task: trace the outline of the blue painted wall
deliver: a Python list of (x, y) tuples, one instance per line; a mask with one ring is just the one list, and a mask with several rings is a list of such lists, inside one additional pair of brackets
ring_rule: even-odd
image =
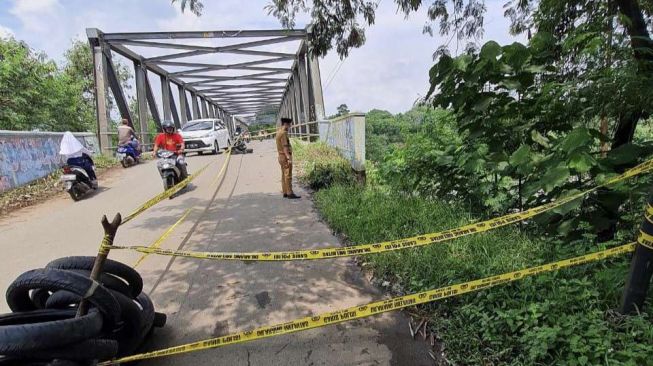
[[(0, 191), (17, 187), (48, 175), (62, 166), (64, 160), (58, 153), (63, 133), (0, 131)], [(93, 133), (74, 133), (81, 143), (92, 151), (99, 152), (97, 138)]]

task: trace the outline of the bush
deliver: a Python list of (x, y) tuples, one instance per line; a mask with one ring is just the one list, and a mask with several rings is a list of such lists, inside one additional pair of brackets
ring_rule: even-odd
[[(629, 258), (625, 256), (612, 260), (547, 274), (426, 305), (422, 309), (433, 319), (429, 323), (444, 344), (446, 360), (455, 365), (608, 365), (636, 365), (653, 364), (653, 324), (649, 315), (622, 317), (611, 310), (618, 306), (628, 268)], [(398, 283), (405, 292), (416, 292), (489, 276), (602, 249), (586, 237), (573, 243), (530, 238), (526, 230), (520, 231), (517, 224), (490, 232), (430, 246), (363, 257), (376, 278), (383, 278)], [(315, 198), (318, 208), (331, 227), (355, 244), (384, 241), (453, 228), (472, 221), (467, 212), (459, 207), (417, 197), (403, 196), (370, 188), (337, 185), (317, 192)], [(622, 237), (603, 246), (622, 244), (630, 239)]]
[(335, 184), (349, 185), (355, 183), (355, 178), (350, 163), (339, 154), (337, 150), (321, 142), (308, 144), (295, 140), (293, 142), (294, 155), (298, 163), (298, 172), (301, 181), (312, 189), (317, 190), (325, 188)]

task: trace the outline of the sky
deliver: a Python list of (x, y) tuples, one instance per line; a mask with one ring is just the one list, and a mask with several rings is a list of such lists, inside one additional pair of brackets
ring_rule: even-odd
[[(98, 28), (105, 32), (263, 29), (277, 29), (281, 27), (277, 19), (263, 9), (270, 0), (204, 0), (205, 7), (202, 17), (197, 17), (189, 12), (182, 13), (177, 5), (171, 5), (169, 0), (0, 0), (0, 36), (10, 35), (29, 44), (33, 48), (44, 52), (53, 59), (61, 63), (65, 51), (74, 39), (85, 39), (85, 28)], [(433, 63), (432, 54), (439, 46), (448, 42), (450, 38), (421, 34), (426, 20), (426, 7), (406, 18), (403, 13), (399, 13), (393, 0), (380, 0), (375, 24), (366, 31), (367, 41), (363, 47), (351, 51), (349, 57), (342, 61), (334, 50), (319, 61), (327, 115), (334, 114), (339, 104), (347, 104), (350, 110), (364, 112), (375, 108), (397, 113), (409, 110), (417, 99), (428, 91), (428, 72)], [(483, 40), (494, 40), (502, 44), (525, 40), (521, 37), (510, 36), (508, 32), (508, 20), (503, 17), (503, 0), (486, 0), (485, 34)], [(306, 15), (297, 20), (297, 27), (304, 27), (309, 20)], [(449, 44), (453, 53), (457, 49), (455, 40)], [(464, 48), (464, 43), (460, 43), (459, 52)]]

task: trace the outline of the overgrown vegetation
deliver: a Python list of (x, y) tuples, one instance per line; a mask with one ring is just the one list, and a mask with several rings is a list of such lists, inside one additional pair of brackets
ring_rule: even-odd
[[(561, 271), (431, 304), (419, 310), (433, 320), (429, 322), (445, 348), (443, 363), (462, 365), (492, 364), (497, 365), (522, 365), (545, 364), (590, 365), (596, 364), (627, 365), (649, 364), (653, 351), (653, 326), (648, 312), (634, 317), (616, 314), (630, 259), (625, 256), (613, 260)], [(492, 215), (493, 211), (473, 209), (465, 194), (450, 194), (444, 199), (435, 192), (422, 188), (437, 183), (443, 173), (429, 168), (444, 146), (464, 143), (456, 132), (457, 118), (449, 111), (419, 107), (403, 114), (395, 115), (380, 111), (372, 111), (367, 118), (367, 150), (379, 141), (387, 141), (369, 163), (367, 186), (355, 185), (353, 179), (319, 190), (314, 197), (318, 208), (330, 226), (352, 244), (377, 242), (453, 228)], [(579, 255), (631, 241), (642, 216), (642, 195), (634, 194), (633, 187), (651, 183), (650, 178), (638, 178), (638, 185), (631, 182), (616, 191), (630, 193), (628, 202), (621, 206), (621, 218), (613, 240), (598, 244), (590, 224), (580, 222), (575, 229), (581, 234), (572, 238), (547, 229), (535, 221), (424, 248), (363, 257), (365, 264), (381, 282), (394, 284), (394, 288), (406, 293), (435, 288)], [(335, 151), (324, 146), (311, 144), (299, 146), (296, 158), (304, 166), (310, 166)], [(637, 133), (637, 140), (649, 140), (647, 128)]]
[[(35, 130), (46, 131), (94, 131), (96, 123), (93, 72), (93, 64), (90, 49), (87, 44), (81, 41), (75, 41), (65, 53), (65, 63), (58, 65), (44, 54), (31, 49), (26, 43), (10, 38), (0, 38), (0, 129), (27, 131)], [(117, 61), (118, 76), (124, 88), (130, 88), (128, 81), (131, 75), (125, 66)], [(111, 110), (115, 104), (112, 98), (107, 99)]]
[(351, 173), (351, 168), (350, 163), (346, 160), (335, 150), (322, 143), (307, 144), (295, 138), (292, 143), (293, 147), (293, 154), (299, 163), (296, 167), (302, 182), (311, 188), (315, 190), (326, 188), (335, 185), (347, 185), (354, 182), (354, 178)]

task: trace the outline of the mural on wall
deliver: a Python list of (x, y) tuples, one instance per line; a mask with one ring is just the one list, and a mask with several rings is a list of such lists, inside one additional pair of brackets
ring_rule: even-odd
[[(63, 134), (55, 133), (6, 133), (0, 132), (0, 191), (20, 186), (48, 175), (62, 166), (63, 158), (58, 154), (60, 142)], [(97, 138), (91, 134), (75, 134), (82, 144), (91, 150), (97, 152)]]

